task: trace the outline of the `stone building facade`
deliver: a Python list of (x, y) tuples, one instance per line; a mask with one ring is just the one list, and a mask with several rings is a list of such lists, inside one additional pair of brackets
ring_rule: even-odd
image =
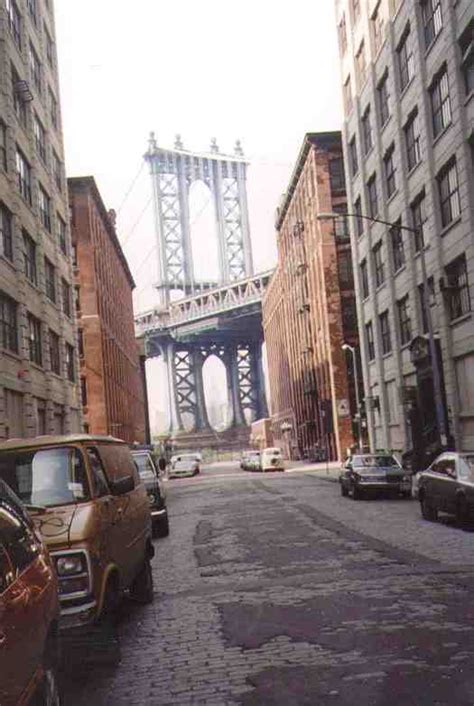
[(79, 329), (80, 376), (85, 430), (95, 434), (109, 434), (129, 442), (145, 442), (145, 393), (137, 341), (135, 337), (132, 294), (135, 285), (116, 233), (114, 211), (107, 212), (93, 177), (68, 178), (70, 212), (75, 271), (75, 303)]
[[(350, 218), (351, 236), (360, 329), (366, 404), (372, 448), (410, 449), (424, 457), (436, 451), (442, 444), (462, 449), (474, 449), (474, 329), (472, 311), (474, 296), (474, 184), (473, 179), (474, 71), (472, 47), (474, 5), (471, 0), (336, 0), (344, 106), (343, 142), (345, 155), (347, 193), (351, 211), (385, 220), (394, 228)], [(431, 314), (435, 331), (443, 400), (443, 417), (448, 433), (442, 438), (435, 417), (433, 367), (427, 340), (427, 318), (423, 298), (421, 249), (426, 259)], [(420, 230), (416, 234), (396, 228), (397, 223)]]
[(316, 455), (319, 448), (329, 460), (344, 458), (347, 449), (354, 444), (352, 419), (355, 413), (352, 359), (342, 348), (343, 343), (357, 345), (357, 328), (349, 236), (344, 218), (336, 223), (317, 221), (317, 213), (347, 210), (345, 191), (341, 136), (339, 132), (306, 134), (288, 189), (277, 211), (276, 223), (278, 252), (278, 266), (263, 300), (263, 325), (267, 353), (273, 438), (292, 458)]
[(50, 433), (79, 432), (81, 424), (80, 401), (78, 386), (77, 333), (72, 296), (72, 267), (59, 95), (53, 2), (32, 3), (25, 0), (7, 0), (0, 4), (0, 439)]

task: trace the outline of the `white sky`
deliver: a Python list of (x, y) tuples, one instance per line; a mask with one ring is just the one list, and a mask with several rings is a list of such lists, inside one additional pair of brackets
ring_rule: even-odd
[[(150, 180), (144, 166), (129, 196), (123, 200), (140, 168), (150, 130), (154, 130), (160, 145), (172, 146), (176, 132), (181, 134), (186, 149), (206, 151), (214, 135), (222, 151), (232, 152), (235, 140), (239, 138), (251, 163), (247, 177), (255, 268), (264, 270), (275, 263), (274, 213), (281, 194), (285, 189), (305, 132), (340, 129), (342, 115), (335, 21), (334, 0), (294, 0), (290, 3), (272, 0), (198, 0), (55, 0), (67, 176), (94, 175), (106, 206), (118, 210), (118, 232), (137, 285), (135, 296), (136, 312), (151, 307), (155, 302), (152, 284), (157, 279)], [(163, 408), (161, 373), (156, 362), (149, 363), (149, 388), (152, 425), (157, 409)], [(200, 231), (209, 222), (204, 212)]]

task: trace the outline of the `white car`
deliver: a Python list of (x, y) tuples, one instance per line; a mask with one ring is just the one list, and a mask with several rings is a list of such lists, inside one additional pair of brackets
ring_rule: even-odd
[(284, 463), (282, 454), (281, 450), (277, 447), (270, 447), (263, 450), (261, 454), (260, 464), (262, 472), (269, 471), (284, 471)]

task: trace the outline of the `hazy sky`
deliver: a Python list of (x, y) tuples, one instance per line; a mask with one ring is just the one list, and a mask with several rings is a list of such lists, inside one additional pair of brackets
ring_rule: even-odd
[[(156, 275), (151, 187), (146, 167), (140, 169), (150, 130), (154, 130), (160, 145), (172, 146), (176, 132), (181, 134), (186, 149), (207, 151), (211, 137), (216, 137), (221, 151), (233, 151), (235, 139), (240, 138), (249, 161), (248, 186), (254, 259), (257, 269), (267, 269), (275, 262), (274, 212), (281, 194), (285, 189), (305, 132), (340, 129), (342, 114), (333, 0), (294, 0), (290, 3), (265, 0), (199, 0), (55, 0), (67, 174), (71, 176), (94, 175), (107, 207), (118, 210), (118, 232), (136, 282), (135, 305), (137, 312), (154, 305), (153, 283)], [(149, 366), (151, 421), (155, 418), (154, 409), (161, 407), (159, 366), (152, 362)], [(208, 222), (204, 212), (200, 228)], [(130, 194), (123, 200), (138, 175)]]

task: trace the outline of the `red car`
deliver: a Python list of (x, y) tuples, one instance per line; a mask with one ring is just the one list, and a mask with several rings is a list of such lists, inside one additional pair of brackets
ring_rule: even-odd
[(38, 536), (28, 515), (18, 499), (4, 483), (0, 481), (0, 700), (1, 706), (58, 706), (60, 702), (59, 692), (56, 677), (56, 666), (58, 654), (58, 626), (59, 608), (56, 575), (46, 547)]

